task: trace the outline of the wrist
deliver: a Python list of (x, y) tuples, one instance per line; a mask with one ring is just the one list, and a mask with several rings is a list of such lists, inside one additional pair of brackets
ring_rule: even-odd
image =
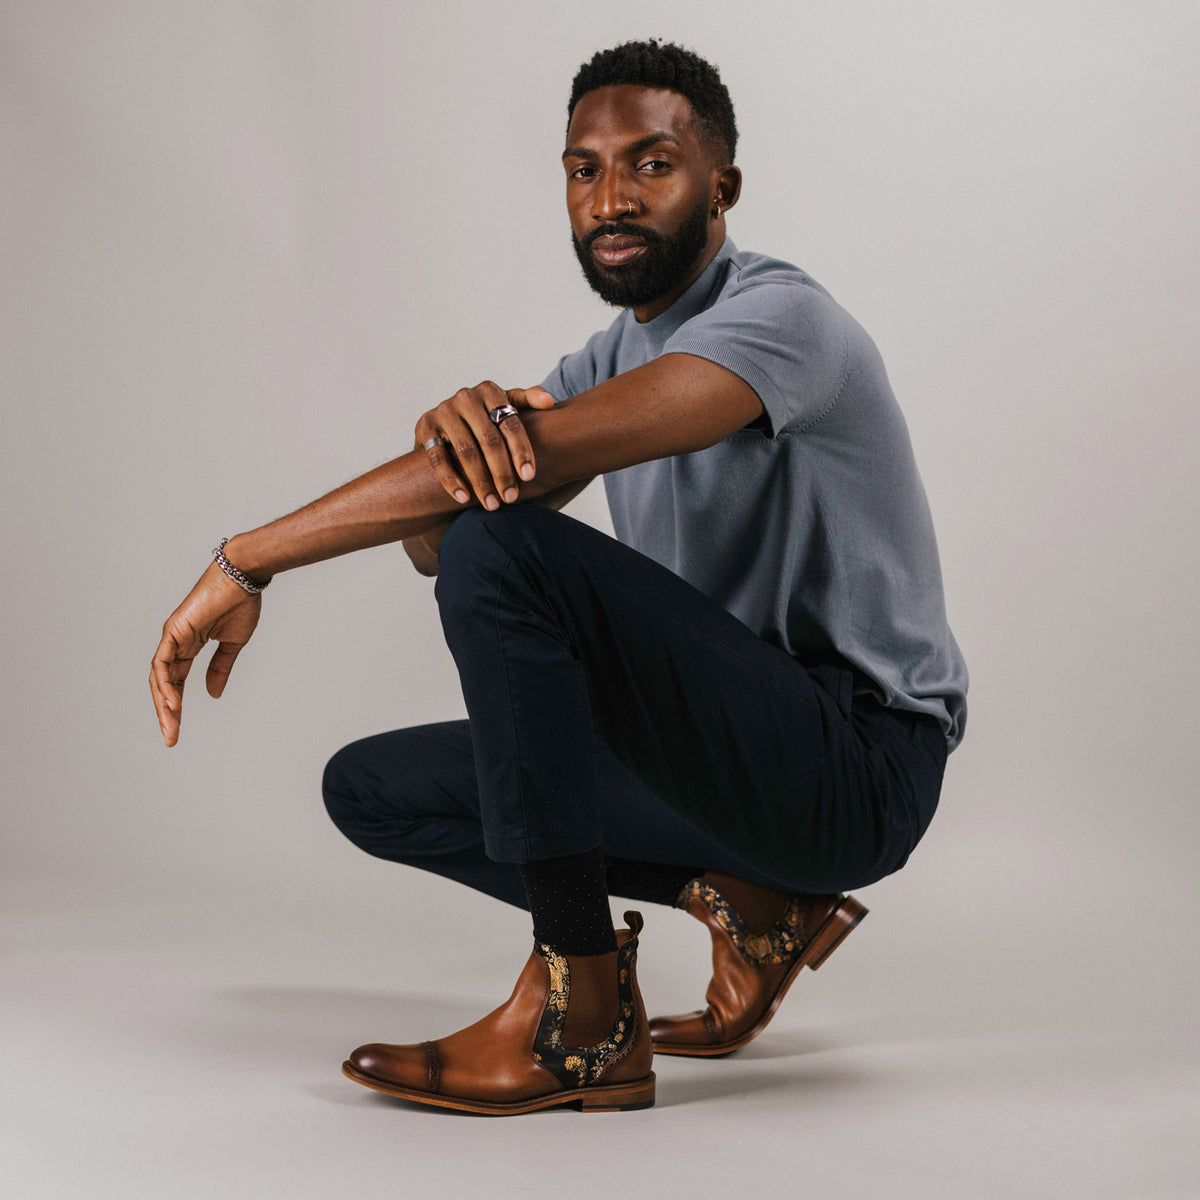
[(223, 548), (223, 554), (233, 568), (258, 587), (265, 588), (271, 581), (273, 574), (258, 559), (254, 552), (253, 540), (248, 534), (237, 534), (227, 540)]

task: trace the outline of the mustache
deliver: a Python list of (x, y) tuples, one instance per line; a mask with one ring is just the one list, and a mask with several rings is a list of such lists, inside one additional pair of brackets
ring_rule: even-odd
[(630, 236), (638, 238), (648, 244), (654, 244), (666, 241), (665, 236), (650, 228), (637, 225), (631, 222), (623, 222), (619, 221), (603, 225), (589, 232), (582, 240), (581, 245), (588, 247), (598, 238), (602, 236)]

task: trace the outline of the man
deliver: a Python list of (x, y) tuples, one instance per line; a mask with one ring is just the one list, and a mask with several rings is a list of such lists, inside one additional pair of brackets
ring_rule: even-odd
[[(962, 738), (967, 673), (945, 619), (935, 539), (906, 429), (871, 340), (817, 283), (791, 265), (735, 249), (725, 221), (740, 192), (733, 107), (714, 67), (674, 45), (628, 43), (597, 55), (575, 77), (563, 160), (574, 245), (589, 284), (623, 313), (534, 388), (503, 391), (491, 382), (461, 391), (420, 419), (417, 448), (289, 516), (230, 540), (165, 626), (150, 681), (166, 743), (178, 738), (183, 679), (205, 640), (219, 641), (207, 678), (215, 697), (259, 619), (259, 589), (281, 570), (399, 539), (421, 571), (438, 575), (437, 598), (470, 720), (380, 735), (341, 750), (325, 772), (326, 806), (344, 832), (370, 853), (447, 875), (531, 911), (536, 945), (509, 1000), (474, 1026), (431, 1043), (362, 1045), (343, 1067), (356, 1082), (422, 1103), (482, 1113), (518, 1113), (572, 1102), (587, 1110), (635, 1109), (654, 1103), (651, 1052), (720, 1056), (761, 1033), (801, 968), (819, 966), (866, 912), (846, 891), (900, 868), (933, 817), (947, 753)], [(684, 907), (712, 930), (714, 971), (704, 1011), (647, 1021), (634, 974), (640, 914), (614, 935), (608, 892)], [(555, 511), (599, 473), (604, 475), (618, 542)], [(471, 931), (449, 931), (469, 955)]]

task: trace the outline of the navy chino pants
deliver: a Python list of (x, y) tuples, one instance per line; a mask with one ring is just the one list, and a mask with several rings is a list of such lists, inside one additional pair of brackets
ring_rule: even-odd
[(672, 572), (613, 539), (543, 505), (529, 503), (458, 516), (443, 541), (436, 592), (447, 642), (457, 665), (470, 719), (380, 734), (348, 745), (331, 759), (323, 781), (329, 815), (352, 841), (374, 855), (446, 875), (513, 904), (527, 903), (515, 864), (587, 851), (599, 845), (612, 857), (719, 870), (794, 892), (831, 893), (869, 884), (902, 867), (936, 809), (946, 757), (945, 739), (935, 719), (884, 708), (854, 688), (854, 673), (842, 663), (803, 664), (767, 642)]

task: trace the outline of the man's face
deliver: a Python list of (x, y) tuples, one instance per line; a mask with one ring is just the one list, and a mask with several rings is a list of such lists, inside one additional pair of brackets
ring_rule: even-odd
[(567, 201), (575, 250), (588, 283), (609, 304), (633, 307), (639, 320), (648, 320), (666, 310), (702, 271), (724, 241), (724, 221), (713, 214), (722, 174), (696, 135), (690, 102), (674, 91), (624, 85), (593, 90), (579, 100), (571, 119), (563, 161), (567, 177)]

